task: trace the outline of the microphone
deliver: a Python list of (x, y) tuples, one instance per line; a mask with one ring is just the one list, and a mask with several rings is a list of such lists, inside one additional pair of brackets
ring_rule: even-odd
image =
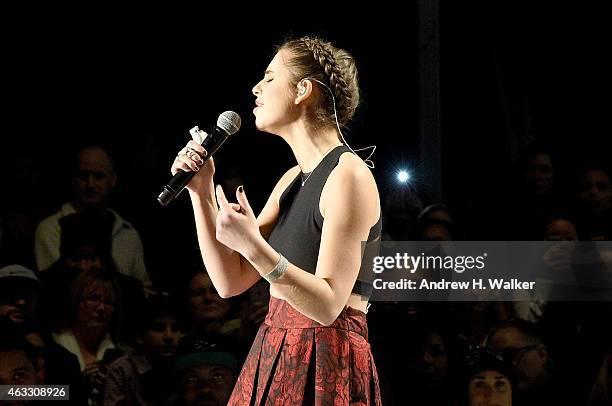
[[(240, 129), (241, 123), (241, 119), (239, 115), (232, 111), (226, 111), (219, 116), (215, 127), (208, 135), (201, 144), (207, 150), (207, 155), (201, 159), (205, 162), (216, 152), (229, 136), (235, 133)], [(179, 170), (166, 184), (157, 199), (162, 206), (166, 206), (176, 198), (196, 173), (192, 171), (186, 172)], [(190, 132), (195, 131), (200, 131), (196, 125)]]

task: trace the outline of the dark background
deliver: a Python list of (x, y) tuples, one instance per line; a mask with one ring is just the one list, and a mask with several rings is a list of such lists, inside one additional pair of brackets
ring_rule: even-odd
[[(169, 175), (170, 163), (188, 138), (188, 131), (194, 124), (208, 130), (223, 110), (235, 110), (244, 119), (241, 131), (218, 153), (217, 168), (237, 166), (243, 175), (246, 192), (255, 208), (261, 208), (277, 179), (295, 162), (288, 147), (277, 137), (255, 131), (251, 114), (255, 98), (250, 92), (272, 57), (274, 46), (289, 36), (319, 34), (353, 53), (360, 69), (363, 103), (346, 137), (354, 148), (377, 144), (375, 173), (383, 200), (399, 188), (394, 179), (397, 168), (408, 168), (415, 177), (409, 189), (427, 202), (432, 181), (423, 169), (432, 164), (420, 151), (419, 94), (419, 16), (414, 2), (400, 8), (363, 6), (334, 10), (310, 5), (271, 19), (279, 7), (266, 3), (237, 17), (239, 7), (228, 4), (224, 10), (168, 10), (162, 7), (146, 10), (24, 10), (4, 13), (3, 52), (4, 125), (0, 152), (3, 210), (23, 211), (38, 220), (54, 212), (69, 196), (69, 168), (77, 148), (93, 143), (107, 147), (116, 162), (120, 179), (111, 205), (141, 231), (148, 268), (154, 281), (164, 283), (175, 276), (176, 264), (198, 256), (190, 205), (186, 196), (165, 209), (154, 200)], [(562, 6), (540, 2), (444, 2), (440, 6), (440, 73), (442, 162), (432, 162), (442, 168), (442, 199), (466, 214), (500, 202), (519, 147), (532, 139), (549, 141), (559, 151), (565, 169), (596, 154), (608, 158), (604, 143), (610, 132), (604, 83), (608, 73), (602, 64), (609, 50), (599, 12), (586, 5)], [(222, 20), (236, 17), (234, 24)]]

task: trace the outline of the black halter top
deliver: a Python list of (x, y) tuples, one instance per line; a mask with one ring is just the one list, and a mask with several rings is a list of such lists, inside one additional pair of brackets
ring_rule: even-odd
[[(319, 251), (324, 218), (320, 212), (319, 205), (322, 190), (328, 177), (339, 161), (340, 156), (344, 153), (350, 151), (344, 144), (331, 150), (308, 176), (303, 185), (302, 172), (294, 179), (282, 194), (279, 200), (280, 209), (277, 221), (268, 239), (268, 243), (285, 257), (291, 263), (304, 270), (313, 274), (315, 273)], [(371, 294), (373, 273), (363, 266), (352, 290), (353, 292), (369, 298)], [(380, 240), (382, 224), (380, 217), (378, 221), (370, 230), (366, 244), (366, 251), (371, 253), (373, 248), (378, 249), (378, 244)]]

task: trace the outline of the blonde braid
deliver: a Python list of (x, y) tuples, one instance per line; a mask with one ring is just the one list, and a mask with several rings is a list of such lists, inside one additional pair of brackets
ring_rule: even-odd
[(315, 38), (305, 37), (301, 40), (312, 53), (315, 60), (319, 63), (328, 79), (330, 87), (333, 91), (340, 116), (338, 119), (341, 123), (345, 123), (352, 115), (354, 109), (351, 105), (351, 92), (342, 72), (341, 68), (337, 62), (333, 52), (334, 48), (329, 44)]

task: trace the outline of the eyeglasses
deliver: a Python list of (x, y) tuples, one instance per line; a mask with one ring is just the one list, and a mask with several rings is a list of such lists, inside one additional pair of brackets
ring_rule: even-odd
[(113, 307), (117, 306), (116, 305), (115, 301), (114, 301), (109, 298), (103, 298), (99, 296), (95, 295), (91, 296), (88, 296), (81, 298), (81, 302), (82, 302), (89, 306), (93, 307), (97, 306), (102, 303), (106, 306)]
[(508, 359), (514, 361), (512, 362), (518, 363), (525, 353), (531, 350), (538, 348), (538, 345), (528, 345), (526, 346), (513, 348), (513, 347), (506, 348), (501, 351), (506, 355)]

